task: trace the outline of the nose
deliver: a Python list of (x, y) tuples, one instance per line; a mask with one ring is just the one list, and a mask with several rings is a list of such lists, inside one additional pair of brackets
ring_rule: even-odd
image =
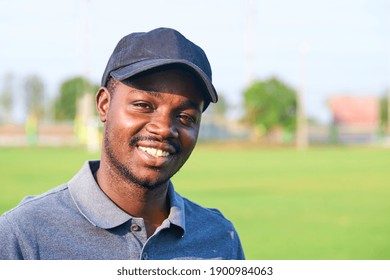
[(146, 126), (146, 130), (150, 133), (156, 136), (160, 136), (163, 139), (174, 138), (178, 138), (178, 132), (177, 128), (175, 124), (175, 118), (172, 117), (171, 114), (167, 113), (157, 113), (154, 115)]

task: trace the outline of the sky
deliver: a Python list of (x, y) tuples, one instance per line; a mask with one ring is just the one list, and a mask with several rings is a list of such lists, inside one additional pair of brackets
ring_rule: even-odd
[[(37, 75), (43, 80), (48, 99), (54, 98), (63, 80), (82, 75), (98, 84), (109, 57), (120, 38), (132, 32), (147, 31), (161, 26), (174, 28), (204, 49), (210, 61), (213, 72), (213, 82), (217, 90), (233, 107), (230, 117), (239, 117), (243, 93), (250, 81), (276, 77), (300, 92), (307, 116), (325, 123), (331, 119), (327, 103), (329, 96), (341, 94), (383, 96), (390, 84), (390, 0), (198, 0), (194, 1), (176, 0), (109, 0), (16, 0), (10, 1), (0, 0), (0, 91), (6, 75), (11, 74), (20, 85), (28, 75)], [(23, 120), (21, 95), (16, 93), (15, 99), (17, 104), (14, 114), (16, 119)]]

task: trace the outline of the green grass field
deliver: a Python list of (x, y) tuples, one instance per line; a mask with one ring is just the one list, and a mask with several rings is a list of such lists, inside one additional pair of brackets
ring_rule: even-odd
[[(274, 149), (242, 148), (223, 146), (199, 145), (187, 164), (173, 179), (177, 191), (204, 206), (218, 208), (234, 223), (239, 233), (248, 259), (390, 259), (390, 150), (377, 148), (317, 148), (304, 151), (297, 151), (293, 149)], [(0, 214), (12, 208), (26, 195), (40, 193), (69, 180), (88, 158), (99, 158), (99, 154), (90, 154), (83, 150), (66, 148), (56, 149), (43, 148), (23, 149), (10, 149), (0, 148), (1, 185), (0, 190)]]

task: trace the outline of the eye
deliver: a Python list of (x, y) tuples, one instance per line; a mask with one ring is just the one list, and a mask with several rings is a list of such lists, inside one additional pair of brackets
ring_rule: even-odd
[(132, 106), (139, 110), (146, 111), (153, 111), (154, 109), (152, 105), (150, 103), (142, 101), (136, 101), (138, 102), (134, 102), (133, 101)]
[(179, 113), (178, 117), (183, 124), (188, 126), (192, 125), (196, 123), (196, 118), (190, 115), (186, 114), (182, 114), (184, 113), (180, 114)]

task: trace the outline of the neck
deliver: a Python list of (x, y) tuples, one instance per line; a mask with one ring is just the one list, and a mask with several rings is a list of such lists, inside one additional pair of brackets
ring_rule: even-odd
[(96, 179), (103, 192), (120, 208), (131, 216), (143, 218), (147, 230), (148, 236), (152, 235), (157, 227), (169, 216), (169, 209), (168, 190), (169, 182), (151, 189), (146, 188), (130, 182), (124, 178), (113, 168), (112, 168), (105, 162), (101, 161), (100, 167), (96, 174)]

